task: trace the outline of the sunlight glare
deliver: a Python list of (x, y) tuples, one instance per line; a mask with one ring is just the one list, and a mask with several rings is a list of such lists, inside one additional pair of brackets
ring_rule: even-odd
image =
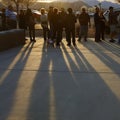
[(38, 0), (38, 2), (42, 2), (45, 3), (43, 2), (48, 3), (55, 1), (53, 0)]

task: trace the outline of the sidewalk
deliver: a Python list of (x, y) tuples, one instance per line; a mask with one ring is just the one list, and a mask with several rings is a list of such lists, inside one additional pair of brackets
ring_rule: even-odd
[(64, 39), (60, 47), (54, 48), (50, 46), (46, 47), (43, 43), (43, 38), (37, 38), (37, 42), (33, 44), (28, 42), (24, 47), (20, 47), (14, 48), (4, 52), (0, 53), (0, 111), (0, 120), (120, 120), (120, 46), (116, 44), (104, 41), (101, 43), (97, 43), (91, 38), (86, 42), (77, 43), (77, 47), (68, 47)]

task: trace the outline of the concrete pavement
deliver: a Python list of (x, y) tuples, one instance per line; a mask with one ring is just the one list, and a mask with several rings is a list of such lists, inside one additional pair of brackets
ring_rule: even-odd
[(88, 42), (77, 43), (77, 47), (70, 47), (66, 46), (66, 42), (64, 39), (60, 47), (52, 48), (51, 46), (47, 47), (44, 44), (42, 38), (37, 38), (37, 42), (33, 44), (28, 42), (27, 44), (21, 47), (14, 48), (0, 53), (0, 116), (0, 120), (120, 120), (120, 46), (116, 44), (107, 42), (95, 43), (92, 38), (88, 38)]

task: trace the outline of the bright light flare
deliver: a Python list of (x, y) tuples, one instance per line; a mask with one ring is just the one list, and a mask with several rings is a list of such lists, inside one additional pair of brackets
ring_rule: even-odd
[(53, 0), (38, 0), (38, 2), (49, 3), (55, 1)]

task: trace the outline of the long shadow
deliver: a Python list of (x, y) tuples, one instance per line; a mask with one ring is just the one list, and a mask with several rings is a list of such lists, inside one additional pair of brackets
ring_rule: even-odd
[[(71, 52), (77, 57), (75, 58), (82, 58), (88, 67), (90, 71), (84, 72), (78, 72), (72, 71), (72, 75), (68, 78), (68, 76), (64, 74), (66, 79), (58, 81), (55, 80), (55, 84), (57, 107), (57, 113), (59, 113), (58, 118), (57, 120), (68, 120), (66, 119), (73, 120), (81, 120), (79, 119), (88, 120), (97, 120), (95, 119), (102, 120), (100, 119), (106, 120), (111, 119), (111, 120), (115, 119), (119, 120), (119, 117), (120, 119), (118, 108), (120, 111), (120, 102), (119, 100), (106, 83), (99, 73), (90, 65), (88, 60), (87, 60), (82, 52), (78, 49), (75, 51)], [(60, 83), (62, 83), (61, 85), (60, 87)], [(64, 53), (68, 54), (67, 52)], [(69, 61), (69, 56), (68, 59)], [(63, 86), (64, 84), (64, 88)]]
[(79, 49), (80, 48), (66, 48), (63, 43), (61, 49), (48, 49), (48, 51), (44, 51), (40, 57), (39, 68), (33, 80), (33, 84), (31, 90), (31, 91), (27, 116), (27, 119), (40, 120), (38, 119), (49, 120), (81, 120), (79, 119), (86, 120), (119, 120), (120, 118), (119, 112), (120, 110), (120, 101), (110, 87), (105, 81), (108, 78), (103, 76), (102, 77), (102, 73), (100, 73), (94, 69), (85, 56)]
[[(97, 45), (95, 46), (97, 47), (95, 51), (95, 49), (93, 50), (92, 46), (93, 45), (89, 46), (86, 44), (82, 44), (92, 53), (104, 64), (109, 68), (111, 68), (109, 69), (115, 73), (119, 73), (120, 69), (119, 61), (116, 60), (119, 60), (120, 54), (120, 53), (115, 53), (118, 52), (119, 52), (120, 48), (114, 48), (113, 50), (113, 46), (112, 46), (105, 42), (104, 42), (100, 44), (98, 42), (97, 44), (95, 43), (91, 43), (93, 44)], [(96, 60), (95, 62), (97, 62)], [(119, 77), (119, 74), (118, 75)]]
[[(0, 86), (0, 120), (17, 119), (19, 119), (17, 115), (20, 114), (20, 110), (16, 111), (16, 104), (19, 104), (20, 102), (18, 98), (24, 93), (21, 93), (20, 88), (21, 86), (20, 85), (22, 80), (21, 76), (22, 78), (22, 72), (24, 71), (24, 67), (25, 67), (27, 61), (33, 46), (33, 44), (27, 44), (29, 45), (25, 47), (25, 49), (17, 51), (16, 53), (15, 51), (16, 55), (15, 57), (11, 56), (15, 59), (11, 59), (11, 57), (8, 65), (8, 69), (3, 70), (2, 74), (4, 74), (4, 77), (3, 75), (1, 80), (0, 78), (1, 83)], [(28, 49), (29, 47), (29, 51)]]

